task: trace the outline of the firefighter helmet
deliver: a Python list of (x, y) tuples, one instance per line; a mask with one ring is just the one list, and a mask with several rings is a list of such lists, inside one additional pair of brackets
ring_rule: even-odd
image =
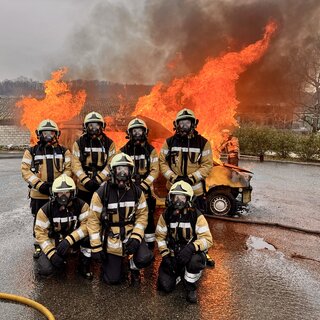
[(127, 133), (129, 134), (129, 131), (134, 128), (144, 128), (146, 131), (147, 133), (148, 129), (146, 123), (142, 119), (138, 118), (135, 118), (129, 122), (127, 129)]
[(197, 119), (196, 118), (194, 112), (192, 110), (185, 108), (178, 112), (176, 116), (175, 122), (176, 126), (180, 120), (186, 120), (186, 119), (190, 120), (195, 124)]
[(121, 152), (121, 153), (116, 154), (112, 159), (110, 165), (111, 169), (113, 169), (118, 166), (123, 166), (134, 167), (134, 163), (132, 159), (129, 155), (126, 154)]
[(117, 184), (119, 188), (123, 188), (131, 179), (133, 175), (134, 171), (134, 163), (131, 157), (128, 155), (124, 153), (119, 153), (114, 156), (111, 161), (110, 166), (111, 180), (112, 184)]
[(52, 187), (52, 191), (53, 193), (66, 192), (70, 192), (75, 191), (76, 187), (73, 179), (65, 174), (63, 174), (54, 180)]
[(84, 127), (86, 128), (89, 123), (93, 123), (93, 122), (97, 123), (101, 123), (104, 130), (105, 128), (105, 123), (104, 119), (101, 114), (98, 113), (94, 111), (86, 115), (84, 121)]
[(179, 210), (183, 210), (184, 208), (191, 207), (194, 199), (193, 198), (194, 193), (192, 188), (191, 185), (183, 181), (178, 181), (171, 186), (167, 200), (168, 202), (167, 201), (168, 206), (172, 206), (175, 209)]
[(173, 184), (170, 189), (169, 193), (170, 195), (174, 195), (178, 194), (180, 195), (184, 195), (192, 199), (194, 192), (191, 186), (191, 185), (186, 182), (181, 180)]
[(229, 129), (224, 129), (220, 131), (222, 132), (220, 133), (225, 134), (229, 134), (230, 136), (230, 132), (231, 133)]
[(38, 126), (37, 130), (35, 131), (38, 138), (41, 134), (42, 131), (55, 131), (57, 136), (58, 137), (59, 137), (61, 132), (60, 132), (58, 127), (56, 123), (52, 120), (48, 119), (44, 119), (46, 120), (41, 121)]

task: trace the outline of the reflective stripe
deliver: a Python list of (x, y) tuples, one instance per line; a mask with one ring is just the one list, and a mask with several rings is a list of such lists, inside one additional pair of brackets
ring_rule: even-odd
[(138, 205), (138, 209), (142, 209), (146, 207), (147, 205), (145, 200), (143, 203), (142, 201), (142, 203)]
[(211, 150), (209, 149), (210, 150), (206, 150), (202, 152), (202, 156), (206, 156), (210, 154), (211, 154)]
[(209, 230), (208, 226), (204, 226), (200, 227), (196, 226), (196, 233), (203, 233), (209, 231)]
[(80, 239), (82, 239), (86, 236), (85, 235), (82, 229), (80, 229), (80, 228), (76, 230), (77, 233)]
[(86, 257), (90, 258), (91, 256), (91, 249), (83, 247), (80, 247), (80, 250), (82, 254)]
[(190, 152), (195, 153), (200, 153), (200, 148), (195, 148), (179, 147), (172, 147), (171, 150), (174, 151)]
[(154, 181), (154, 177), (150, 175), (148, 175), (146, 179), (149, 179), (152, 183)]
[(204, 248), (204, 250), (208, 248), (208, 245), (206, 239), (202, 238), (198, 240), (200, 240), (203, 244)]
[(105, 152), (105, 148), (104, 147), (100, 148), (102, 147), (95, 147), (91, 148), (89, 147), (85, 147), (85, 152)]
[(131, 155), (131, 158), (134, 160), (140, 160), (145, 159), (145, 155), (143, 154), (141, 155)]
[(118, 203), (109, 203), (107, 207), (109, 209), (116, 209), (118, 207)]
[(96, 206), (92, 204), (90, 205), (90, 209), (99, 213), (101, 213), (103, 208), (101, 207)]
[(71, 160), (71, 158), (70, 157), (66, 157), (65, 160), (65, 162), (70, 162)]
[(95, 240), (100, 239), (100, 233), (94, 233), (89, 236), (90, 238), (90, 240)]
[(88, 216), (89, 212), (87, 211), (84, 212), (79, 215), (79, 221), (82, 221), (83, 220)]
[(109, 174), (107, 170), (105, 170), (105, 169), (101, 171), (102, 174), (106, 176)]
[(136, 223), (134, 227), (135, 228), (142, 230), (146, 229), (145, 228), (142, 224), (138, 223)]
[(191, 228), (191, 226), (190, 222), (183, 222), (177, 223), (179, 222), (173, 222), (175, 223), (170, 223), (170, 228), (174, 228), (173, 229), (178, 227), (178, 223), (179, 225), (179, 227), (182, 228), (186, 229), (187, 228)]
[(145, 234), (145, 238), (144, 236), (146, 242), (154, 242), (156, 240), (155, 235), (156, 234), (152, 233), (150, 234)]
[(76, 151), (73, 151), (73, 155), (77, 157), (80, 157), (80, 152)]
[(38, 226), (39, 226), (46, 229), (47, 228), (50, 226), (50, 221), (44, 222), (40, 220), (37, 219), (35, 224)]
[(77, 220), (77, 216), (73, 216), (69, 217), (57, 217), (53, 218), (53, 222), (58, 223), (65, 223), (69, 221), (75, 221)]
[(168, 154), (169, 150), (168, 152), (168, 149), (161, 149), (161, 153), (166, 154)]
[(193, 186), (192, 187), (193, 190), (197, 190), (201, 188), (202, 187), (202, 183), (199, 183)]
[(76, 173), (76, 174), (79, 178), (83, 173), (84, 175), (84, 171), (82, 170), (78, 170)]
[(187, 282), (192, 283), (194, 283), (200, 279), (202, 272), (201, 270), (200, 272), (195, 274), (193, 273), (189, 273), (186, 269), (185, 271), (184, 278)]
[(155, 158), (151, 157), (150, 160), (151, 163), (159, 162), (157, 161), (159, 160), (158, 157), (153, 157)]
[(23, 158), (22, 161), (23, 162), (27, 164), (31, 164), (32, 162), (33, 161), (27, 158)]
[(118, 203), (119, 205), (119, 207), (133, 207), (135, 206), (135, 202), (133, 201), (128, 201), (124, 202), (114, 203), (109, 203), (107, 207), (109, 209), (114, 209), (118, 208)]
[(158, 231), (162, 233), (167, 233), (167, 226), (161, 227), (163, 226), (157, 225), (156, 230), (157, 231)]
[(173, 171), (169, 169), (170, 170), (167, 170), (164, 174), (165, 177), (168, 178), (173, 174)]
[(197, 179), (202, 179), (202, 176), (200, 172), (199, 171), (195, 171), (194, 174), (199, 178)]
[(56, 159), (63, 159), (63, 155), (62, 154), (58, 154), (52, 155), (53, 154), (48, 154), (46, 155), (37, 155), (33, 158), (36, 160), (51, 159), (55, 158)]
[(130, 270), (139, 270), (139, 269), (134, 263), (133, 258), (132, 258), (128, 261), (130, 261)]
[(109, 241), (109, 238), (108, 241), (108, 247), (116, 249), (118, 248), (122, 248), (122, 243), (123, 242), (119, 241), (115, 243)]
[(42, 250), (43, 250), (48, 246), (53, 244), (51, 242), (47, 240), (48, 241), (42, 242), (44, 243), (39, 244)]
[(34, 175), (32, 175), (28, 180), (31, 184), (34, 180), (38, 179), (38, 177)]
[(159, 241), (157, 240), (158, 246), (160, 247), (168, 245), (166, 243), (166, 241)]

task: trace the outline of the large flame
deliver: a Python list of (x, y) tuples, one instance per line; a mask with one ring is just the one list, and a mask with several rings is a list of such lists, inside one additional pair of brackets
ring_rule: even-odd
[(26, 126), (30, 131), (31, 136), (30, 141), (31, 145), (37, 141), (35, 130), (40, 122), (45, 119), (53, 119), (58, 125), (63, 121), (71, 119), (80, 113), (81, 110), (84, 105), (86, 98), (86, 94), (83, 89), (75, 94), (72, 94), (67, 83), (61, 80), (67, 71), (67, 68), (63, 68), (51, 73), (52, 78), (44, 82), (45, 92), (45, 98), (40, 100), (29, 97), (24, 98), (16, 103), (17, 106), (23, 108), (23, 114), (20, 123)]
[(217, 58), (209, 58), (198, 74), (183, 77), (174, 79), (168, 86), (160, 82), (153, 87), (150, 94), (142, 97), (138, 101), (132, 115), (136, 116), (141, 115), (157, 121), (162, 124), (165, 128), (172, 128), (172, 122), (175, 118), (178, 111), (184, 107), (192, 109), (199, 120), (199, 124), (198, 128), (201, 134), (208, 138), (214, 148), (220, 138), (219, 133), (221, 129), (226, 127), (231, 128), (237, 126), (238, 124), (235, 118), (236, 110), (239, 102), (236, 98), (236, 91), (235, 87), (240, 74), (244, 72), (249, 65), (261, 58), (266, 51), (269, 45), (271, 37), (274, 33), (277, 27), (275, 22), (271, 22), (266, 26), (263, 38), (255, 43), (250, 45), (239, 52), (231, 52)]

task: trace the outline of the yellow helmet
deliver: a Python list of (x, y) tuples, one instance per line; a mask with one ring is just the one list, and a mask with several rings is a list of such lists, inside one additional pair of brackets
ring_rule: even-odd
[(73, 179), (65, 174), (63, 174), (54, 180), (52, 187), (52, 191), (53, 193), (66, 192), (70, 192), (75, 191), (76, 187)]
[(103, 130), (105, 127), (105, 123), (104, 119), (101, 114), (98, 113), (94, 111), (86, 115), (84, 121), (84, 127), (85, 127), (90, 123), (94, 122), (98, 122), (102, 123)]
[(41, 121), (36, 131), (37, 136), (39, 136), (40, 135), (42, 131), (55, 131), (59, 137), (60, 133), (59, 129), (55, 121), (48, 119), (44, 119), (46, 120)]
[(188, 119), (196, 123), (196, 119), (197, 120), (193, 111), (189, 109), (185, 108), (178, 112), (176, 116), (175, 122), (176, 126), (180, 120), (183, 120)]
[(230, 136), (230, 132), (231, 133), (229, 129), (224, 129), (220, 131), (222, 132), (220, 133), (225, 134), (229, 134)]
[(112, 169), (118, 166), (128, 166), (134, 168), (134, 163), (132, 159), (129, 155), (126, 154), (121, 152), (121, 153), (116, 154), (112, 159), (110, 165), (111, 169)]
[(135, 118), (129, 122), (127, 129), (127, 133), (129, 133), (129, 130), (135, 128), (143, 128), (147, 131), (148, 129), (146, 124), (144, 120), (137, 118)]
[(191, 186), (191, 185), (186, 182), (181, 180), (173, 184), (170, 189), (169, 194), (170, 196), (175, 194), (184, 195), (190, 198), (191, 200), (194, 195), (194, 192)]

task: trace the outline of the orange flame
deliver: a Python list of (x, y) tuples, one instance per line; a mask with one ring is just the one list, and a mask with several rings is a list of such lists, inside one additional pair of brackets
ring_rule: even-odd
[(35, 130), (40, 122), (45, 119), (53, 119), (58, 125), (63, 121), (71, 119), (80, 113), (81, 110), (84, 105), (86, 98), (86, 94), (84, 90), (82, 90), (73, 95), (70, 91), (69, 85), (61, 80), (68, 70), (65, 67), (51, 73), (52, 79), (48, 80), (44, 83), (45, 91), (45, 98), (41, 100), (29, 97), (24, 98), (16, 103), (16, 106), (23, 108), (23, 114), (20, 121), (21, 125), (25, 125), (30, 131), (31, 136), (30, 143), (33, 144), (37, 141)]
[(210, 140), (212, 146), (215, 146), (220, 138), (219, 132), (222, 128), (238, 126), (235, 116), (237, 107), (239, 102), (236, 98), (236, 91), (235, 86), (240, 74), (244, 72), (249, 65), (261, 58), (268, 48), (271, 38), (277, 27), (276, 22), (271, 22), (266, 26), (263, 38), (255, 43), (250, 45), (239, 52), (231, 52), (217, 58), (209, 58), (198, 74), (183, 77), (174, 79), (168, 86), (160, 82), (153, 87), (150, 94), (139, 98), (132, 116), (142, 115), (157, 121), (163, 125), (167, 129), (172, 128), (172, 122), (175, 118), (178, 111), (183, 108), (189, 108), (193, 110), (199, 120), (199, 131)]

